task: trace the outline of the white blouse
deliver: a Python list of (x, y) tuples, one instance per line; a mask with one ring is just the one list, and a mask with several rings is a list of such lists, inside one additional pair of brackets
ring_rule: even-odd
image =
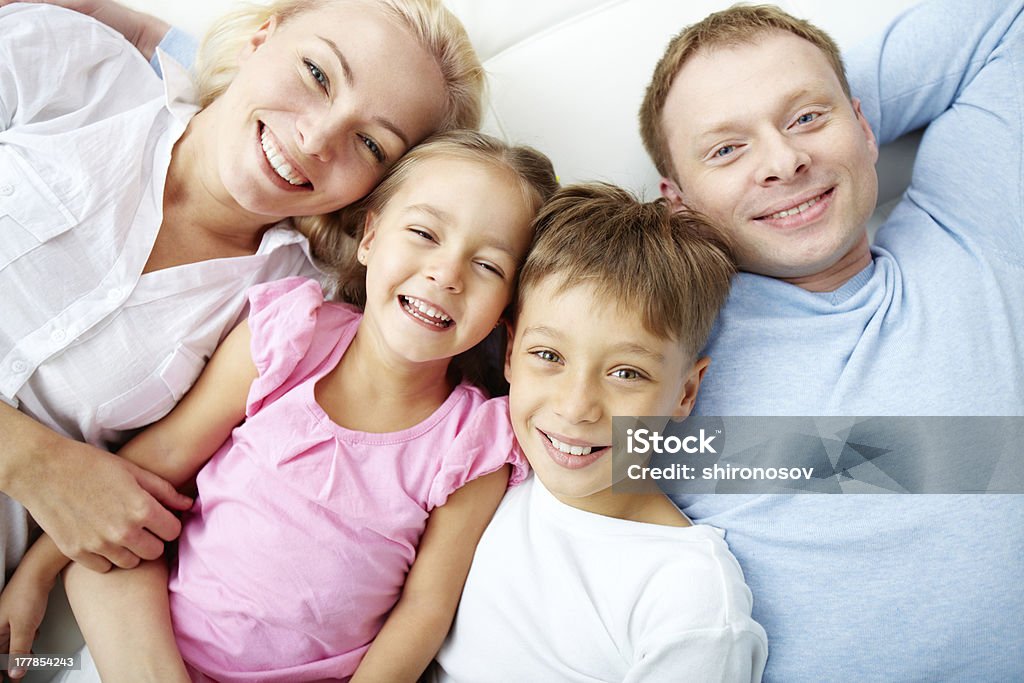
[[(163, 83), (143, 57), (116, 32), (78, 13), (47, 5), (10, 5), (0, 9), (0, 398), (61, 434), (105, 448), (119, 447), (137, 429), (164, 416), (190, 387), (217, 345), (245, 315), (245, 291), (250, 285), (296, 274), (317, 275), (308, 258), (308, 242), (285, 222), (268, 230), (254, 255), (204, 261), (142, 274), (162, 220), (162, 196), (171, 150), (197, 109), (190, 77), (179, 65), (162, 55)], [(13, 521), (1, 505), (4, 528), (9, 531)]]

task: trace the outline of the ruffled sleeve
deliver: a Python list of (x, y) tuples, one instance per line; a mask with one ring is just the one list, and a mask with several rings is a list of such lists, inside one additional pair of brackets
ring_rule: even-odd
[(246, 415), (251, 416), (259, 410), (266, 398), (283, 386), (309, 351), (314, 337), (318, 313), (324, 301), (323, 292), (316, 281), (300, 277), (291, 277), (251, 287), (248, 292), (250, 307), (248, 321), (251, 333), (251, 353), (259, 374), (250, 389), (247, 404)]
[(428, 510), (443, 505), (451, 493), (476, 478), (495, 471), (507, 462), (513, 466), (508, 486), (517, 485), (525, 479), (529, 472), (529, 466), (514, 437), (509, 416), (507, 396), (486, 401), (475, 409), (455, 439), (447, 449), (438, 473), (432, 484), (428, 498)]

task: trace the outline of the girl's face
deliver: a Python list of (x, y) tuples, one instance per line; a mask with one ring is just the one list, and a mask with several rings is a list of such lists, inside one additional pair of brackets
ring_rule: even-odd
[(374, 330), (383, 346), (406, 361), (417, 363), (449, 359), (477, 345), (494, 328), (511, 297), (514, 277), (531, 241), (530, 222), (535, 210), (509, 172), (486, 163), (449, 157), (434, 157), (418, 163), (379, 214), (368, 216), (365, 234), (359, 246), (359, 258), (367, 267), (364, 327)]
[(208, 107), (215, 120), (216, 174), (228, 197), (245, 211), (276, 220), (284, 217), (321, 214), (344, 207), (368, 193), (379, 181), (387, 167), (438, 127), (443, 117), (444, 87), (438, 65), (406, 30), (387, 17), (372, 3), (347, 0), (330, 2), (292, 17), (283, 23), (271, 18), (251, 39), (240, 56), (240, 70), (228, 90)]

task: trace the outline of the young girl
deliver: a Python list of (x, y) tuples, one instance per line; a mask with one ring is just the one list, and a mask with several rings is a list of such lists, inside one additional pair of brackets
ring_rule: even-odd
[[(405, 156), (366, 201), (362, 237), (352, 255), (365, 269), (365, 292), (351, 291), (362, 270), (353, 265), (341, 283), (349, 294), (365, 301), (364, 310), (324, 301), (318, 284), (294, 277), (250, 290), (250, 316), (219, 348), (193, 390), (169, 416), (127, 444), (123, 454), (180, 486), (214, 453), (197, 478), (198, 496), (186, 518), (169, 584), (170, 621), (162, 563), (101, 575), (74, 565), (67, 575), (67, 591), (103, 680), (231, 680), (294, 681), (333, 679), (415, 681), (440, 646), (454, 613), (476, 543), (507, 485), (521, 480), (525, 465), (513, 449), (507, 417), (475, 387), (459, 381), (451, 359), (479, 344), (498, 323), (511, 297), (517, 269), (531, 241), (530, 220), (557, 185), (549, 160), (529, 148), (512, 148), (474, 132), (441, 134)], [(44, 540), (32, 548), (7, 590), (42, 599), (62, 563)]]

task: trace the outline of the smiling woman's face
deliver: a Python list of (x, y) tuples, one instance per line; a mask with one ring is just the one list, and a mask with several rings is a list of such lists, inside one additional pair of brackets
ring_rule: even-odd
[(213, 120), (216, 170), (227, 199), (245, 211), (270, 218), (323, 214), (348, 205), (370, 192), (390, 165), (441, 124), (445, 99), (444, 86), (438, 65), (410, 33), (371, 2), (337, 0), (293, 16), (282, 23), (272, 18), (257, 31), (239, 57), (240, 70), (228, 90), (207, 108)]

